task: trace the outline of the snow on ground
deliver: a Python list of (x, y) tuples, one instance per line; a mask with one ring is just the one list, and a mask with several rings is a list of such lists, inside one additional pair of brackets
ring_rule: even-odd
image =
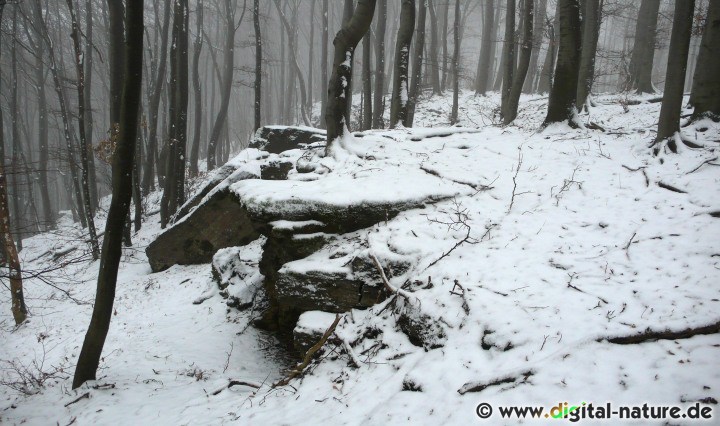
[[(720, 170), (716, 165), (720, 144), (720, 125), (705, 120), (683, 131), (708, 148), (652, 157), (648, 144), (653, 140), (660, 103), (623, 106), (624, 95), (597, 96), (597, 106), (580, 119), (601, 125), (607, 132), (556, 126), (537, 132), (546, 110), (545, 97), (522, 97), (517, 124), (502, 128), (494, 124), (498, 96), (478, 97), (468, 93), (461, 95), (460, 128), (449, 128), (450, 96), (427, 99), (418, 106), (415, 126), (439, 128), (365, 132), (347, 138), (323, 164), (331, 171), (317, 177), (324, 188), (344, 198), (384, 199), (405, 180), (408, 194), (421, 193), (429, 178), (440, 179), (457, 197), (409, 212), (360, 232), (370, 253), (399, 253), (416, 261), (409, 273), (391, 280), (410, 294), (343, 317), (335, 333), (353, 349), (332, 346), (309, 374), (285, 387), (270, 389), (292, 363), (272, 337), (247, 325), (250, 313), (228, 309), (211, 278), (210, 265), (182, 266), (152, 275), (143, 250), (160, 230), (158, 214), (150, 216), (124, 253), (114, 314), (98, 380), (72, 392), (71, 377), (90, 315), (98, 263), (81, 259), (49, 274), (56, 289), (34, 278), (24, 282), (31, 320), (16, 330), (13, 326), (7, 289), (0, 296), (0, 422), (11, 424), (216, 424), (236, 422), (258, 424), (466, 424), (479, 421), (474, 410), (481, 401), (493, 404), (497, 412), (487, 424), (516, 423), (498, 416), (497, 405), (555, 405), (559, 402), (686, 404), (720, 399), (720, 336), (715, 334), (629, 345), (609, 343), (605, 338), (706, 325), (720, 321), (720, 226), (710, 213), (720, 211)], [(26, 271), (47, 269), (82, 255), (86, 250), (78, 229), (65, 220), (57, 231), (27, 239), (21, 254)], [(414, 346), (395, 322), (403, 314), (431, 324), (437, 332), (425, 347)], [(15, 389), (22, 376), (36, 375), (49, 374), (28, 396)], [(237, 190), (257, 192), (257, 197), (273, 197), (245, 181)], [(511, 378), (478, 392), (458, 393), (463, 389)], [(258, 243), (242, 251), (243, 260), (257, 258)], [(259, 390), (243, 385), (226, 388), (231, 379), (261, 385)]]

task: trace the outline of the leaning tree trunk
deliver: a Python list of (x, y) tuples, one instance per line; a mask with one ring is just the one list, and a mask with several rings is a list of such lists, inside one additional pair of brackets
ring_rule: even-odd
[(381, 0), (377, 12), (377, 21), (375, 33), (376, 43), (375, 56), (376, 54), (375, 67), (375, 79), (374, 96), (373, 111), (372, 128), (380, 128), (384, 127), (383, 119), (384, 103), (385, 59), (385, 36), (387, 20), (387, 2)]
[(715, 119), (720, 119), (720, 0), (710, 0), (704, 31), (697, 62), (692, 89), (691, 102), (694, 107), (693, 119), (698, 119), (704, 116), (709, 115)]
[(535, 82), (538, 71), (539, 52), (542, 45), (543, 39), (547, 5), (547, 0), (537, 0), (537, 8), (533, 14), (534, 23), (533, 30), (533, 35), (532, 50), (528, 70), (528, 74), (525, 80), (522, 90), (523, 93), (532, 93), (535, 87)]
[(359, 42), (367, 32), (371, 24), (377, 0), (359, 0), (351, 19), (340, 29), (334, 40), (335, 50), (333, 64), (333, 72), (329, 82), (327, 110), (325, 112), (327, 127), (327, 135), (326, 154), (331, 154), (334, 141), (343, 135), (346, 128), (346, 111), (347, 93), (349, 89), (352, 75), (352, 65), (350, 61), (353, 52)]
[(491, 53), (493, 41), (494, 28), (494, 0), (485, 0), (483, 29), (482, 34), (481, 51), (478, 63), (475, 85), (476, 94), (483, 95), (488, 91), (488, 81), (491, 73), (492, 63)]
[(558, 55), (554, 75), (554, 81), (549, 95), (548, 110), (543, 126), (553, 123), (567, 120), (571, 126), (576, 126), (576, 102), (578, 75), (580, 59), (580, 39), (581, 33), (580, 29), (579, 8), (578, 0), (558, 0), (559, 18), (559, 40)]
[(673, 153), (677, 152), (677, 145), (676, 140), (682, 138), (674, 136), (680, 132), (679, 124), (682, 106), (685, 78), (693, 20), (694, 0), (676, 1), (669, 50), (672, 54), (668, 56), (665, 86), (661, 107), (657, 133), (654, 144), (655, 146), (654, 153), (658, 154), (663, 148), (663, 143), (667, 140), (667, 146)]
[(253, 9), (253, 17), (255, 37), (255, 72), (254, 95), (254, 124), (253, 131), (257, 131), (261, 125), (261, 112), (262, 90), (262, 41), (260, 25), (260, 21), (259, 0), (254, 0)]
[[(21, 267), (17, 250), (10, 229), (10, 217), (6, 175), (4, 164), (5, 152), (5, 147), (3, 127), (3, 117), (2, 108), (0, 108), (0, 232), (3, 249), (9, 270), (9, 275), (11, 298), (11, 309), (16, 325), (23, 323), (27, 317), (27, 309), (24, 300), (22, 282)], [(6, 3), (0, 3), (0, 23), (2, 22), (3, 10)]]
[[(203, 27), (203, 2), (201, 1), (197, 4), (196, 27), (196, 37), (193, 44), (193, 59), (192, 63), (193, 73), (192, 77), (194, 97), (194, 126), (193, 139), (190, 156), (189, 173), (191, 177), (198, 176), (198, 170), (199, 152), (203, 112), (202, 107), (201, 88), (199, 68), (199, 60), (203, 45), (203, 39), (202, 35)], [(258, 104), (255, 108), (259, 108)]]
[(510, 104), (510, 96), (513, 83), (513, 76), (515, 69), (515, 60), (516, 56), (515, 49), (515, 40), (514, 36), (515, 28), (515, 18), (516, 0), (507, 0), (506, 7), (504, 40), (503, 57), (501, 62), (503, 65), (502, 72), (501, 114), (506, 125), (509, 121), (506, 118), (512, 116)]
[(390, 126), (394, 128), (402, 125), (407, 116), (408, 110), (409, 86), (408, 82), (409, 70), (409, 57), (415, 23), (415, 0), (403, 0), (401, 5), (400, 20), (396, 42), (394, 63), (393, 86), (390, 115)]
[(586, 102), (591, 91), (593, 83), (594, 77), (595, 60), (601, 21), (600, 10), (600, 0), (584, 0), (585, 6), (583, 21), (582, 47), (577, 90), (577, 103), (579, 110), (583, 110), (586, 106)]
[(438, 95), (442, 94), (439, 71), (439, 65), (437, 57), (439, 48), (437, 15), (434, 4), (434, 0), (429, 0), (428, 4), (430, 16), (431, 32), (431, 37), (429, 55), (429, 62), (431, 81), (433, 93)]
[(655, 93), (655, 89), (652, 83), (652, 73), (658, 15), (660, 0), (642, 0), (637, 19), (635, 34), (635, 40), (630, 63), (630, 78), (629, 89), (636, 89), (638, 93)]
[(80, 43), (80, 32), (72, 0), (66, 0), (70, 14), (71, 24), (71, 36), (73, 43), (77, 76), (78, 108), (78, 131), (80, 139), (80, 147), (81, 183), (83, 195), (83, 210), (85, 211), (93, 260), (99, 259), (99, 245), (94, 222), (94, 214), (91, 202), (89, 182), (88, 149), (87, 133), (86, 114), (85, 72), (84, 55)]
[(132, 170), (141, 95), (143, 42), (143, 0), (128, 0), (126, 9), (127, 37), (124, 53), (126, 57), (117, 143), (112, 161), (112, 196), (107, 218), (98, 278), (96, 295), (91, 322), (85, 337), (74, 375), (72, 387), (77, 388), (88, 380), (94, 380), (111, 320), (119, 265), (121, 258), (122, 234), (131, 199)]
[(425, 27), (427, 4), (427, 0), (420, 0), (418, 11), (415, 40), (415, 46), (412, 67), (412, 76), (410, 86), (409, 97), (408, 114), (404, 123), (405, 127), (413, 127), (415, 109), (420, 90), (420, 86), (423, 74), (422, 71), (423, 55), (425, 47)]
[(453, 72), (453, 101), (450, 120), (451, 124), (457, 123), (458, 119), (459, 88), (459, 73), (460, 51), (460, 11), (459, 0), (455, 0), (455, 5), (454, 30), (453, 32), (454, 42), (453, 64), (452, 62)]
[(523, 13), (522, 44), (520, 48), (520, 52), (517, 71), (514, 74), (506, 111), (503, 111), (503, 120), (505, 125), (510, 124), (517, 116), (520, 96), (526, 79), (531, 57), (531, 53), (533, 49), (533, 33), (534, 5), (532, 0), (525, 0)]

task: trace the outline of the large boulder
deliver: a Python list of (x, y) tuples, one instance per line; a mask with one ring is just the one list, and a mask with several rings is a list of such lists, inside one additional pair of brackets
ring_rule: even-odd
[(326, 133), (324, 130), (307, 127), (285, 126), (264, 126), (258, 130), (249, 145), (250, 148), (254, 148), (268, 152), (278, 154), (291, 149), (304, 149), (312, 145), (324, 145), (326, 141)]

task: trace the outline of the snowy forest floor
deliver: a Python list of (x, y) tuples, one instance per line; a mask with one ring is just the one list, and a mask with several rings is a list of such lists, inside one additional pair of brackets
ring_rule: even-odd
[[(363, 233), (373, 247), (414, 257), (416, 265), (394, 285), (411, 282), (410, 297), (346, 315), (335, 332), (353, 348), (331, 348), (306, 376), (284, 387), (270, 388), (293, 362), (270, 335), (248, 326), (252, 313), (228, 308), (212, 279), (209, 265), (177, 266), (153, 275), (143, 250), (160, 231), (159, 214), (150, 214), (124, 253), (112, 322), (97, 381), (70, 391), (73, 370), (91, 314), (98, 263), (91, 261), (80, 229), (65, 216), (56, 231), (25, 239), (21, 257), (26, 276), (25, 295), (31, 315), (27, 323), (15, 329), (10, 312), (9, 290), (0, 291), (0, 424), (216, 424), (238, 422), (256, 424), (466, 424), (478, 421), (477, 404), (554, 406), (559, 403), (685, 404), (720, 400), (720, 334), (711, 334), (633, 344), (614, 344), (608, 339), (650, 331), (679, 331), (720, 322), (720, 124), (705, 120), (683, 129), (684, 135), (707, 147), (653, 157), (648, 146), (654, 137), (660, 103), (623, 104), (639, 97), (622, 95), (596, 96), (597, 105), (580, 119), (601, 125), (607, 132), (556, 126), (537, 132), (546, 112), (546, 97), (523, 97), (517, 123), (504, 128), (494, 124), (492, 111), (499, 105), (498, 94), (479, 98), (468, 92), (460, 96), (460, 125), (477, 131), (447, 132), (451, 96), (427, 98), (418, 107), (415, 129), (370, 132), (346, 140), (327, 179), (334, 175), (355, 176), (393, 167), (414, 176), (419, 169), (458, 187), (456, 198), (404, 213)], [(439, 326), (437, 349), (414, 346), (396, 324), (397, 315), (409, 310)], [(380, 188), (349, 185), (341, 190), (375, 194)], [(228, 387), (230, 379), (261, 385), (259, 390), (243, 385)], [(147, 211), (157, 211), (158, 193), (147, 199)], [(487, 424), (516, 423), (496, 414)], [(97, 216), (98, 229), (104, 229), (104, 213)], [(458, 392), (487, 385), (481, 392)]]

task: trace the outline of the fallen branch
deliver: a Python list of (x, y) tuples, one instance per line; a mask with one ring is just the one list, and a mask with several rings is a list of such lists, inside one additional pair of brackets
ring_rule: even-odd
[(596, 339), (597, 342), (606, 341), (616, 344), (637, 344), (647, 342), (651, 342), (659, 340), (671, 340), (691, 338), (697, 335), (707, 335), (720, 333), (720, 320), (715, 323), (695, 328), (689, 328), (678, 331), (667, 330), (659, 331), (648, 329), (642, 333), (628, 336), (606, 337)]
[(261, 384), (256, 383), (247, 381), (241, 380), (230, 379), (228, 384), (212, 392), (212, 396), (220, 394), (223, 390), (228, 389), (234, 386), (244, 386), (251, 387), (257, 389), (261, 388)]
[[(458, 280), (456, 280), (455, 279), (453, 288), (450, 292), (450, 294), (456, 295), (461, 297), (463, 302), (462, 303), (462, 307), (466, 315), (469, 315), (470, 311), (469, 305), (467, 301), (465, 288), (460, 284)], [(454, 289), (459, 288), (461, 292), (460, 293), (456, 293)]]
[(384, 286), (389, 293), (394, 294), (398, 294), (408, 299), (409, 299), (410, 295), (405, 291), (401, 289), (395, 287), (391, 285), (378, 259), (374, 254), (370, 253), (369, 256), (373, 262), (377, 269), (380, 275), (383, 282)]
[(504, 384), (515, 383), (517, 384), (526, 383), (528, 378), (535, 373), (531, 370), (527, 370), (517, 377), (511, 376), (500, 378), (485, 383), (475, 382), (469, 382), (463, 385), (457, 392), (461, 395), (468, 393), (473, 393), (480, 392), (489, 387)]
[(687, 193), (687, 191), (683, 190), (665, 183), (659, 181), (658, 183), (657, 181), (657, 185), (662, 188), (665, 189), (678, 193)]
[[(334, 331), (341, 318), (340, 314), (336, 314), (336, 318), (331, 325), (325, 332), (318, 342), (309, 349), (304, 356), (303, 361), (292, 370), (290, 372), (287, 377), (279, 381), (272, 385), (272, 389), (281, 386), (285, 386), (289, 384), (291, 380), (303, 373), (305, 369), (310, 363), (315, 353), (322, 348)], [(371, 255), (374, 260), (377, 261), (375, 257)], [(384, 278), (384, 273), (381, 274)]]
[(78, 402), (83, 399), (89, 399), (90, 397), (90, 395), (88, 391), (72, 401), (69, 402), (64, 405), (65, 407), (69, 407), (68, 406)]

